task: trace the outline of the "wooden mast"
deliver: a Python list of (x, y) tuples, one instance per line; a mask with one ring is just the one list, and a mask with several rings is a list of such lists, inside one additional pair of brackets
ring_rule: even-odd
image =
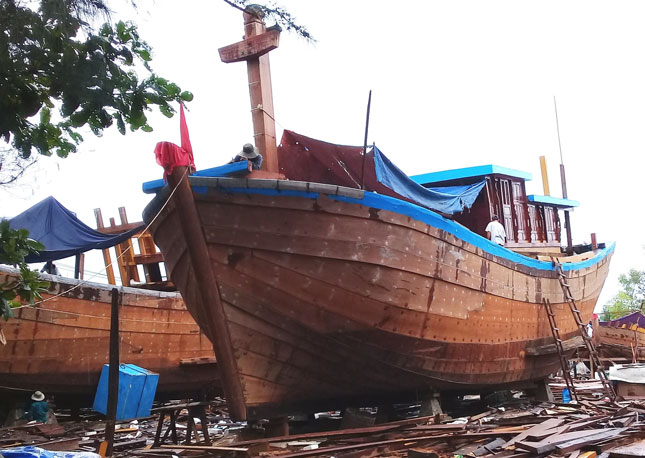
[(224, 47), (219, 49), (220, 59), (226, 63), (247, 61), (249, 87), (255, 144), (264, 160), (263, 169), (273, 175), (279, 173), (271, 80), (269, 59), (268, 52), (278, 47), (280, 30), (277, 28), (268, 30), (263, 20), (264, 14), (260, 8), (254, 5), (249, 5), (244, 12), (244, 21), (245, 33), (243, 41)]

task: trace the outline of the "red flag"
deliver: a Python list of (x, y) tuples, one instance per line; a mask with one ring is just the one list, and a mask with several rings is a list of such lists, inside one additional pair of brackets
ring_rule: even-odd
[(168, 175), (172, 173), (175, 167), (180, 166), (186, 166), (190, 168), (190, 172), (196, 171), (194, 159), (184, 112), (183, 105), (180, 103), (180, 125), (181, 147), (169, 142), (160, 142), (156, 145), (155, 152), (157, 163), (161, 165), (164, 169), (164, 180), (166, 180)]
[(194, 170), (195, 168), (193, 154), (192, 146), (190, 141), (189, 134), (185, 118), (185, 115), (183, 107), (183, 103), (180, 102), (180, 127), (181, 143), (181, 147), (189, 154), (190, 160), (190, 164)]

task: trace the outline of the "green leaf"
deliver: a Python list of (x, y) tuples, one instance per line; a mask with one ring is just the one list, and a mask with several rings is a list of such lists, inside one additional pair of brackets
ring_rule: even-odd
[(131, 113), (130, 120), (130, 125), (131, 129), (135, 130), (140, 128), (147, 123), (147, 119), (143, 111), (141, 110), (140, 110), (135, 112)]
[(167, 104), (163, 105), (162, 104), (159, 108), (162, 114), (169, 118), (172, 118), (174, 114), (174, 110)]
[(99, 35), (103, 37), (107, 37), (113, 34), (115, 32), (111, 29), (113, 28), (107, 23), (105, 25), (104, 23), (100, 29), (99, 34)]
[(73, 127), (81, 127), (87, 123), (90, 116), (90, 112), (84, 109), (78, 112), (74, 113), (70, 116), (70, 122)]
[(117, 122), (117, 127), (119, 132), (123, 135), (126, 135), (125, 124), (121, 115), (117, 113), (116, 115), (115, 113), (115, 118)]
[(194, 97), (191, 91), (182, 91), (180, 95), (181, 100), (188, 102), (192, 101)]
[(118, 21), (116, 31), (119, 38), (122, 42), (126, 42), (132, 39), (132, 34), (131, 36), (130, 32), (123, 21)]
[(143, 50), (137, 50), (136, 53), (146, 62), (150, 62), (152, 59), (149, 51), (145, 49), (141, 49)]
[(41, 109), (40, 114), (40, 120), (41, 124), (49, 124), (51, 119), (51, 112), (49, 108), (45, 107)]
[(176, 98), (179, 94), (180, 92), (180, 88), (174, 83), (169, 83), (167, 86), (168, 96), (172, 98)]
[(5, 300), (4, 298), (0, 298), (0, 314), (5, 321), (6, 321), (14, 316), (13, 311), (10, 305), (9, 301)]

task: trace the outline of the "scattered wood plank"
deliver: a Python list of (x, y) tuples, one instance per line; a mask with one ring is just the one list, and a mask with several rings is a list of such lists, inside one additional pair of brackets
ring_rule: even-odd
[(625, 431), (625, 428), (616, 428), (612, 429), (606, 429), (605, 431), (597, 433), (597, 434), (557, 444), (556, 449), (561, 453), (567, 453), (593, 443), (613, 438), (618, 436)]
[(556, 419), (549, 419), (532, 427), (525, 431), (519, 434), (515, 437), (504, 444), (503, 444), (502, 448), (507, 448), (510, 446), (515, 444), (516, 442), (525, 440), (528, 436), (532, 434), (536, 434), (542, 431), (548, 430), (561, 425), (564, 421), (564, 419)]
[(593, 430), (588, 430), (565, 433), (549, 437), (539, 442), (520, 441), (515, 445), (519, 448), (539, 454), (546, 453), (555, 450), (557, 444), (573, 441), (591, 436), (602, 434), (607, 434), (613, 429), (591, 429)]
[(409, 449), (407, 454), (408, 458), (438, 458), (439, 456), (437, 453), (431, 450), (419, 449), (420, 448), (416, 448), (412, 449)]
[(248, 452), (249, 448), (239, 447), (213, 446), (215, 445), (207, 446), (209, 445), (186, 445), (180, 444), (174, 445), (168, 444), (164, 444), (159, 447), (166, 449), (185, 450), (210, 451), (225, 451), (244, 452)]
[(645, 440), (626, 445), (617, 447), (609, 450), (608, 453), (610, 458), (636, 458), (645, 457)]
[(473, 455), (478, 456), (486, 455), (492, 453), (496, 450), (502, 447), (506, 442), (503, 438), (497, 438), (492, 441), (480, 447), (473, 451)]
[(115, 442), (113, 446), (113, 451), (123, 451), (138, 448), (142, 448), (146, 446), (146, 438), (138, 439), (127, 441), (119, 442)]
[(76, 450), (79, 446), (79, 438), (75, 437), (69, 438), (60, 439), (44, 442), (37, 443), (36, 445), (41, 448), (52, 451), (71, 451)]

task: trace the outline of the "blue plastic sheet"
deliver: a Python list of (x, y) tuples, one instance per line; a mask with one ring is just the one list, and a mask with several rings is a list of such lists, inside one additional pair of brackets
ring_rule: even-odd
[(5, 458), (102, 458), (98, 454), (90, 452), (80, 452), (58, 451), (49, 451), (38, 447), (30, 446), (24, 446), (8, 449), (0, 449), (0, 457)]
[(141, 230), (143, 226), (135, 228), (127, 232), (116, 235), (104, 234), (91, 228), (78, 219), (73, 213), (62, 205), (54, 198), (50, 196), (22, 213), (10, 219), (10, 227), (17, 230), (23, 228), (29, 230), (29, 237), (42, 243), (46, 248), (37, 255), (30, 255), (26, 258), (26, 262), (30, 263), (51, 261), (64, 258), (93, 249), (101, 249), (108, 248), (128, 239)]
[(424, 207), (446, 214), (458, 213), (471, 207), (485, 184), (484, 180), (471, 185), (430, 188), (425, 188), (411, 179), (374, 146), (374, 163), (377, 180), (398, 194)]

